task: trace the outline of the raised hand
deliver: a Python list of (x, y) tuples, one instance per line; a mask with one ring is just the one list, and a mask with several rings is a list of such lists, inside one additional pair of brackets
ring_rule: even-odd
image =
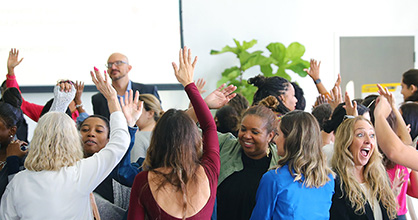
[(236, 93), (232, 93), (237, 89), (237, 87), (233, 85), (229, 85), (228, 87), (224, 88), (226, 84), (222, 84), (220, 87), (215, 90), (204, 99), (204, 100), (210, 109), (218, 109), (222, 107), (226, 104), (233, 98), (236, 96)]
[(72, 90), (73, 86), (72, 82), (69, 80), (61, 80), (57, 83), (57, 87), (58, 86), (60, 87), (60, 91), (69, 92)]
[(120, 99), (121, 107), (126, 119), (127, 119), (128, 126), (129, 126), (133, 127), (141, 115), (143, 110), (143, 102), (139, 100), (139, 91), (135, 91), (135, 96), (133, 99), (133, 91), (129, 89), (129, 94), (127, 90), (126, 92), (124, 101), (122, 97)]
[(196, 83), (196, 87), (198, 88), (200, 94), (202, 94), (206, 92), (206, 90), (204, 90), (204, 85), (205, 87), (206, 82), (203, 78), (199, 78)]
[(177, 66), (174, 62), (172, 63), (176, 78), (184, 87), (193, 82), (193, 78), (194, 70), (197, 60), (197, 56), (192, 63), (192, 57), (191, 50), (186, 47), (183, 48), (185, 49), (180, 49), (179, 54), (179, 67), (177, 67)]
[(109, 111), (111, 113), (115, 111), (120, 111), (121, 109), (119, 102), (117, 98), (117, 93), (115, 89), (112, 86), (105, 70), (104, 73), (104, 77), (96, 67), (94, 67), (94, 72), (90, 71), (93, 83), (97, 86), (96, 87), (107, 100), (108, 101)]
[(357, 116), (358, 114), (357, 109), (357, 105), (356, 101), (354, 101), (352, 102), (348, 94), (348, 92), (346, 92), (345, 95), (344, 99), (345, 101), (345, 105), (343, 107), (345, 108), (347, 115)]
[(76, 94), (74, 99), (76, 103), (76, 105), (78, 105), (82, 103), (81, 99), (84, 88), (84, 82), (80, 81), (76, 81), (75, 85), (74, 86), (76, 90)]
[(304, 70), (314, 81), (320, 79), (320, 66), (321, 62), (319, 60), (319, 62), (313, 59), (311, 59), (310, 62), (310, 68), (308, 69), (304, 69)]
[(10, 75), (14, 75), (14, 68), (17, 66), (22, 62), (23, 58), (22, 58), (19, 60), (18, 58), (19, 52), (20, 51), (15, 48), (12, 48), (10, 52), (9, 51), (9, 55), (7, 63), (8, 74)]
[(14, 140), (7, 146), (6, 151), (6, 153), (7, 157), (12, 156), (17, 156), (20, 158), (27, 154), (28, 150), (22, 150), (21, 148), (22, 146), (26, 146), (28, 145), (26, 142), (18, 140)]
[(397, 169), (396, 170), (394, 179), (392, 183), (392, 190), (396, 198), (398, 196), (401, 191), (402, 187), (405, 182), (404, 176), (405, 178), (405, 174), (404, 172), (400, 173), (402, 171), (399, 168)]
[(378, 93), (383, 96), (388, 100), (389, 104), (391, 104), (392, 107), (395, 107), (395, 99), (394, 99), (392, 94), (387, 88), (383, 88), (380, 84), (377, 84), (378, 90), (379, 88)]
[(339, 86), (334, 86), (332, 90), (330, 92), (331, 99), (328, 100), (328, 101), (333, 111), (340, 103), (344, 102), (342, 100), (341, 87)]

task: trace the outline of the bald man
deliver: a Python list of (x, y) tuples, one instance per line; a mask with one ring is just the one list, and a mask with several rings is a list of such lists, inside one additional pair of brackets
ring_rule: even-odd
[[(118, 97), (124, 97), (126, 91), (133, 90), (134, 92), (138, 90), (140, 94), (152, 94), (158, 98), (161, 102), (156, 86), (145, 85), (143, 84), (132, 82), (129, 78), (128, 74), (133, 67), (129, 64), (128, 58), (124, 55), (120, 53), (112, 53), (108, 59), (107, 64), (108, 69), (107, 71), (112, 81), (112, 85), (115, 89), (117, 91)], [(98, 93), (92, 96), (92, 102), (94, 114), (101, 115), (109, 119), (110, 115), (105, 97), (100, 93)]]

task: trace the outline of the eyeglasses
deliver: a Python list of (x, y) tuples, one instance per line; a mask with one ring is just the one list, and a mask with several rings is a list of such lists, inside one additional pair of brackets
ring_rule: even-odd
[(121, 66), (123, 64), (129, 64), (127, 62), (123, 61), (116, 61), (114, 62), (108, 62), (106, 65), (107, 68), (111, 68), (113, 65), (114, 64), (116, 66)]

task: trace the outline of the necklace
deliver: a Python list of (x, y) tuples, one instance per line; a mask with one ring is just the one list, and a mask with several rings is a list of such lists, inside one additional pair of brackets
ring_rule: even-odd
[(0, 161), (0, 167), (4, 167), (5, 166), (7, 162), (5, 161)]

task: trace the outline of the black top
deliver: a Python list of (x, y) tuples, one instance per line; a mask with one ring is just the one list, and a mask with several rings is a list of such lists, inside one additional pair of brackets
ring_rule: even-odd
[(217, 218), (220, 220), (226, 219), (231, 220), (235, 219), (240, 220), (250, 219), (254, 207), (256, 202), (256, 194), (259, 183), (263, 175), (269, 168), (271, 157), (264, 157), (258, 160), (254, 160), (248, 157), (243, 152), (242, 156), (243, 170), (234, 173), (225, 179), (218, 188), (217, 195)]
[[(355, 213), (348, 198), (346, 192), (342, 198), (343, 191), (340, 186), (340, 179), (338, 175), (335, 179), (335, 192), (332, 198), (332, 204), (330, 210), (330, 220), (348, 220), (352, 219), (365, 220), (374, 220), (373, 212), (369, 203), (367, 202), (365, 205), (365, 212), (361, 215)], [(380, 200), (379, 203), (382, 213), (383, 220), (390, 220), (387, 214), (387, 210), (384, 207)], [(344, 183), (343, 188), (344, 190)]]

